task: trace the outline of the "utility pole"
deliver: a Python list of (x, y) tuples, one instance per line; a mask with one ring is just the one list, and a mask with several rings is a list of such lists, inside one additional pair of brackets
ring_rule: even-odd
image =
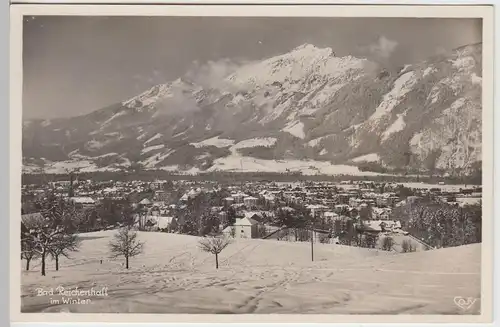
[(315, 211), (313, 215), (312, 214), (311, 227), (311, 260), (314, 261), (314, 231)]
[(312, 227), (311, 232), (311, 258), (313, 262), (314, 260), (314, 239), (313, 241), (314, 235), (314, 231)]

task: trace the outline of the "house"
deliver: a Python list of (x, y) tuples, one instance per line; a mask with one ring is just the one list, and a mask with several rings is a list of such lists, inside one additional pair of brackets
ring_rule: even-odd
[(349, 205), (345, 204), (338, 204), (340, 205), (335, 205), (335, 212), (339, 214), (340, 214), (348, 212), (350, 208)]
[(211, 207), (210, 208), (210, 213), (213, 214), (219, 214), (222, 210), (223, 212), (224, 207), (222, 206), (213, 206)]
[(219, 219), (222, 221), (226, 221), (226, 220), (228, 216), (226, 211), (220, 211), (218, 214)]
[(115, 194), (118, 192), (118, 188), (116, 187), (107, 187), (103, 189), (102, 192), (104, 194), (110, 195)]
[(469, 205), (476, 205), (480, 204), (481, 200), (481, 198), (469, 197), (457, 197), (456, 200), (460, 207), (468, 206)]
[(355, 208), (356, 208), (360, 206), (365, 202), (366, 202), (365, 200), (358, 198), (350, 198), (349, 201), (349, 206)]
[(202, 192), (200, 188), (196, 189), (196, 190), (194, 189), (190, 190), (187, 194), (189, 198), (194, 198), (196, 197)]
[(324, 213), (330, 209), (326, 206), (322, 205), (308, 205), (306, 208), (310, 210), (312, 216), (315, 217), (323, 217)]
[(338, 203), (341, 204), (347, 205), (349, 203), (350, 195), (345, 193), (341, 194), (338, 194), (336, 198)]
[(167, 185), (167, 181), (160, 180), (156, 180), (152, 182), (151, 182), (149, 186), (152, 190), (157, 190), (162, 189)]
[(189, 200), (194, 198), (198, 196), (202, 191), (199, 187), (198, 189), (192, 189), (188, 192), (183, 195), (180, 199), (181, 202), (186, 202)]
[(244, 201), (245, 206), (252, 208), (256, 207), (258, 202), (258, 198), (250, 196), (246, 197), (245, 197), (243, 201)]
[(265, 196), (264, 194), (264, 200), (269, 203), (274, 203), (276, 201), (276, 197), (274, 195), (270, 194), (266, 194)]
[(67, 187), (71, 185), (71, 181), (59, 181), (55, 182), (49, 182), (49, 184), (52, 188), (63, 187)]
[(174, 219), (174, 217), (166, 216), (157, 216), (155, 217), (151, 217), (153, 222), (155, 223), (155, 227), (160, 230), (164, 229), (168, 229), (172, 223), (172, 222)]
[(145, 198), (143, 199), (138, 203), (142, 206), (148, 206), (152, 204), (152, 203), (149, 199)]
[(390, 220), (391, 210), (390, 208), (385, 208), (373, 207), (372, 209), (373, 219), (384, 220)]
[(159, 216), (161, 214), (161, 210), (160, 210), (159, 206), (152, 206), (149, 210), (149, 215), (155, 216)]
[(388, 206), (390, 205), (390, 201), (388, 197), (377, 197), (376, 200), (376, 205), (380, 207)]
[(78, 207), (82, 207), (86, 208), (87, 207), (91, 207), (95, 205), (95, 201), (92, 198), (88, 197), (72, 197), (68, 200), (76, 206)]
[(248, 195), (241, 192), (237, 192), (239, 193), (233, 194), (231, 196), (237, 204), (238, 203), (243, 203), (244, 199), (244, 198), (248, 197)]
[(331, 234), (330, 231), (318, 229), (314, 229), (311, 235), (311, 230), (307, 229), (282, 228), (270, 226), (266, 230), (268, 235), (264, 238), (269, 239), (284, 241), (299, 242), (306, 241), (310, 241), (312, 235), (314, 242), (326, 243), (330, 243)]
[(401, 225), (399, 221), (393, 221), (387, 220), (389, 221), (383, 220), (370, 220), (372, 221), (367, 221), (363, 223), (362, 229), (366, 231), (371, 231), (379, 233), (380, 232), (390, 231), (398, 229), (402, 228), (401, 227)]
[(168, 199), (168, 195), (165, 191), (161, 190), (155, 190), (154, 195), (154, 199), (157, 201), (166, 201)]
[(136, 215), (136, 223), (139, 228), (143, 228), (147, 230), (158, 230), (158, 223), (159, 221), (162, 217), (155, 215), (150, 215), (142, 216)]
[(254, 219), (245, 217), (246, 218), (240, 218), (236, 219), (236, 221), (233, 226), (234, 228), (234, 237), (237, 238), (253, 238), (257, 237), (257, 228), (259, 223), (255, 220)]
[(334, 221), (342, 219), (340, 215), (336, 213), (331, 211), (328, 211), (324, 213), (324, 219), (329, 223), (334, 223)]
[(226, 237), (233, 237), (235, 234), (235, 226), (228, 226), (222, 230), (222, 234)]
[(273, 214), (269, 212), (255, 211), (244, 211), (240, 213), (246, 218), (252, 219), (258, 222), (262, 222), (264, 218), (264, 215), (271, 215)]

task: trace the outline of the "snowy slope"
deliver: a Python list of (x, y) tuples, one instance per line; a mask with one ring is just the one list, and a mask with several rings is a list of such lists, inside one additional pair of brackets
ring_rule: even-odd
[[(220, 256), (220, 270), (215, 270), (214, 256), (200, 251), (197, 247), (197, 237), (162, 233), (140, 233), (140, 239), (145, 241), (145, 252), (130, 261), (131, 267), (128, 271), (121, 267), (122, 260), (108, 259), (107, 246), (113, 231), (86, 234), (80, 252), (74, 254), (73, 259), (62, 259), (59, 272), (55, 272), (53, 262), (49, 262), (47, 276), (40, 276), (39, 262), (33, 264), (33, 271), (22, 271), (22, 308), (23, 312), (150, 313), (305, 313), (328, 314), (460, 314), (464, 312), (452, 302), (455, 295), (478, 298), (480, 294), (480, 244), (423, 252), (403, 254), (336, 245), (315, 244), (315, 261), (311, 262), (309, 244), (266, 240), (235, 240)], [(68, 289), (76, 287), (83, 290), (108, 288), (108, 296), (90, 296), (91, 303), (83, 305), (50, 305), (46, 296), (36, 296), (36, 288), (55, 288), (60, 285)], [(466, 313), (477, 313), (479, 309), (477, 305)], [(90, 298), (82, 295), (81, 300)]]

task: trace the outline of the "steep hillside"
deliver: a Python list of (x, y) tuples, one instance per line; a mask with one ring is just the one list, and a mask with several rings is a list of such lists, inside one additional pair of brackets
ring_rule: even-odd
[(467, 173), (481, 160), (481, 44), (469, 45), (439, 56), (395, 70), (387, 69), (367, 60), (353, 57), (336, 57), (331, 48), (322, 49), (306, 44), (282, 55), (244, 65), (228, 76), (209, 87), (200, 85), (185, 76), (154, 88), (123, 102), (94, 112), (88, 115), (65, 119), (25, 121), (23, 127), (23, 154), (26, 172), (32, 172), (42, 165), (48, 172), (61, 172), (78, 166), (85, 171), (130, 169), (139, 166), (149, 169), (159, 169), (194, 173), (202, 171), (288, 171), (305, 170), (310, 174), (360, 174), (356, 166), (365, 164), (392, 169), (411, 169)]

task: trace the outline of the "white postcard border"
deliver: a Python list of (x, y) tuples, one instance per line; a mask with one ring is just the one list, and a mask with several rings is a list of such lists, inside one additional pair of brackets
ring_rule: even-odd
[(309, 323), (322, 322), (355, 323), (391, 323), (414, 322), (425, 323), (444, 322), (467, 323), (492, 322), (493, 219), (483, 219), (482, 268), (482, 314), (477, 316), (409, 315), (388, 316), (384, 315), (228, 315), (104, 314), (20, 314), (20, 264), (19, 251), (21, 188), (22, 94), (22, 15), (114, 15), (133, 16), (140, 15), (161, 16), (165, 15), (178, 16), (219, 16), (328, 17), (452, 17), (483, 18), (483, 213), (484, 217), (493, 217), (493, 68), (493, 11), (491, 6), (410, 6), (377, 6), (373, 5), (357, 6), (352, 5), (336, 7), (283, 5), (275, 6), (248, 6), (242, 7), (226, 5), (214, 6), (187, 6), (183, 5), (161, 6), (62, 5), (12, 5), (11, 9), (10, 72), (10, 243), (10, 292), (11, 322), (125, 322), (129, 323), (144, 322), (152, 323), (167, 322), (264, 322), (268, 323), (299, 322)]

